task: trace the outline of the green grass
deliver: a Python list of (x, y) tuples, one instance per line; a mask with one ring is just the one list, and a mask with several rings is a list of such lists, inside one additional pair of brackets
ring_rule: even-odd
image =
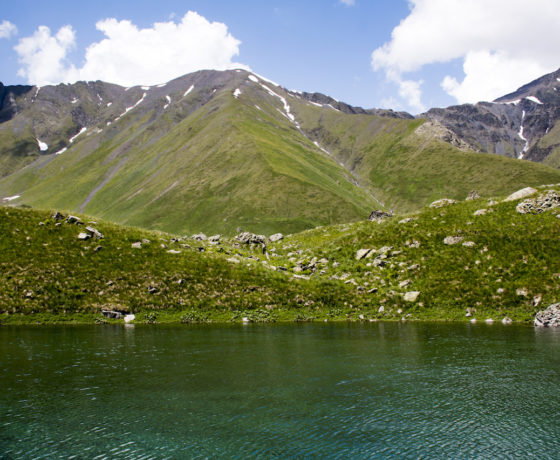
[[(101, 308), (135, 312), (138, 322), (231, 322), (248, 318), (252, 321), (359, 320), (466, 320), (466, 308), (472, 309), (474, 318), (481, 321), (491, 318), (498, 321), (507, 316), (516, 321), (530, 322), (538, 310), (560, 300), (560, 246), (556, 243), (560, 228), (560, 208), (538, 215), (521, 215), (515, 211), (516, 202), (489, 204), (485, 198), (436, 209), (428, 208), (408, 216), (411, 220), (400, 224), (403, 215), (380, 223), (362, 222), (320, 227), (291, 235), (276, 243), (268, 244), (268, 260), (259, 247), (248, 248), (225, 238), (220, 246), (188, 239), (172, 242), (172, 235), (142, 230), (101, 221), (93, 225), (106, 235), (103, 240), (78, 241), (77, 236), (82, 227), (66, 223), (56, 226), (48, 212), (17, 208), (0, 208), (0, 318), (2, 323), (88, 322), (101, 321)], [(383, 267), (375, 266), (373, 257), (356, 261), (356, 251), (363, 248), (378, 249), (384, 246), (391, 247)], [(460, 236), (476, 245), (472, 248), (442, 243), (446, 236)], [(403, 294), (410, 291), (421, 291), (417, 302), (405, 302)], [(151, 240), (141, 249), (133, 249), (130, 244), (143, 239)], [(474, 211), (483, 208), (491, 209), (486, 215), (474, 216)], [(168, 249), (180, 250), (181, 254), (169, 254)], [(406, 242), (418, 242), (420, 247), (412, 247)]]

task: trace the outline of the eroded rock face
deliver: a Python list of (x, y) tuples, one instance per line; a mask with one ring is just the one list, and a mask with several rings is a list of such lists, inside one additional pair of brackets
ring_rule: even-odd
[(560, 195), (555, 191), (549, 191), (547, 192), (537, 197), (537, 198), (525, 200), (517, 205), (516, 209), (518, 213), (525, 214), (537, 214), (542, 213), (555, 208), (560, 207)]
[(534, 325), (538, 327), (560, 327), (560, 303), (556, 303), (551, 305), (544, 310), (537, 313), (534, 320)]

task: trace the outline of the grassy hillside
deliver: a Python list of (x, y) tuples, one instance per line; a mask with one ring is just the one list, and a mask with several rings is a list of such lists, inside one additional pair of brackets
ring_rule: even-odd
[(502, 156), (462, 151), (432, 137), (416, 134), (416, 130), (424, 121), (362, 115), (348, 115), (331, 109), (326, 111), (299, 100), (295, 105), (303, 129), (308, 133), (359, 178), (360, 184), (367, 188), (389, 208), (402, 212), (414, 210), (442, 197), (464, 199), (471, 190), (476, 190), (483, 196), (507, 194), (525, 186), (560, 182), (560, 171), (536, 163), (509, 159)]
[[(381, 223), (365, 222), (323, 227), (288, 236), (275, 243), (268, 242), (265, 256), (260, 245), (249, 247), (227, 238), (217, 245), (191, 239), (175, 239), (169, 234), (145, 231), (100, 221), (92, 225), (104, 234), (105, 239), (81, 241), (76, 238), (83, 227), (64, 222), (57, 226), (50, 213), (18, 208), (0, 208), (0, 306), (2, 322), (56, 321), (75, 320), (90, 322), (101, 319), (100, 310), (104, 308), (135, 312), (138, 321), (240, 321), (244, 317), (257, 321), (304, 320), (394, 320), (409, 319), (467, 320), (465, 312), (470, 308), (472, 317), (480, 321), (491, 318), (497, 321), (507, 316), (519, 321), (531, 321), (536, 311), (560, 300), (560, 246), (557, 241), (560, 230), (560, 208), (540, 214), (519, 214), (515, 209), (517, 202), (488, 202), (485, 198), (440, 208), (426, 208), (416, 214), (392, 218)], [(357, 261), (356, 254), (359, 249), (372, 249), (371, 256)], [(463, 238), (456, 244), (444, 244), (447, 236)], [(406, 301), (405, 293), (420, 292), (415, 301)], [(139, 250), (131, 244), (148, 239)], [(485, 215), (473, 215), (478, 209), (488, 209)]]

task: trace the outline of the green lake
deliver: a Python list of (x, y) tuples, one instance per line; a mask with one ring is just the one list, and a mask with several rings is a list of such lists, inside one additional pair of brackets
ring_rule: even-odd
[(520, 326), (419, 323), (316, 324), (173, 326), (0, 326), (0, 459), (54, 458), (121, 459), (205, 458), (540, 458), (560, 458), (560, 331)]

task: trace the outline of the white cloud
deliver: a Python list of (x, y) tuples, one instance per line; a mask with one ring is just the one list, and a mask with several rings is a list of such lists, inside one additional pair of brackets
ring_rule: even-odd
[(45, 26), (40, 26), (32, 36), (23, 38), (19, 41), (18, 45), (14, 48), (18, 54), (23, 67), (19, 69), (18, 75), (27, 78), (29, 83), (41, 85), (52, 83), (56, 83), (67, 80), (62, 76), (75, 71), (72, 67), (67, 67), (65, 59), (67, 54), (75, 45), (75, 34), (71, 26), (63, 26), (53, 37), (49, 28)]
[(13, 24), (7, 20), (3, 20), (0, 24), (0, 39), (3, 38), (9, 38), (13, 35), (17, 35), (17, 27)]
[[(141, 29), (127, 20), (118, 21), (111, 18), (97, 22), (96, 27), (103, 32), (106, 38), (87, 47), (84, 64), (80, 68), (67, 64), (65, 60), (68, 52), (74, 44), (74, 34), (70, 26), (60, 29), (54, 37), (50, 35), (50, 30), (42, 25), (32, 37), (25, 37), (15, 48), (23, 65), (20, 74), (26, 77), (31, 84), (51, 84), (81, 80), (101, 80), (128, 86), (140, 84), (151, 85), (168, 81), (184, 74), (203, 69), (224, 69), (244, 66), (232, 62), (233, 57), (238, 55), (240, 42), (229, 33), (225, 24), (216, 22), (210, 22), (196, 13), (188, 11), (179, 23), (172, 21), (153, 24), (151, 28)], [(71, 32), (73, 40), (61, 40), (60, 34), (68, 38)]]
[(340, 4), (341, 3), (347, 6), (354, 6), (355, 4), (355, 0), (340, 0)]
[[(393, 30), (391, 40), (372, 52), (372, 65), (375, 70), (384, 70), (390, 80), (400, 83), (406, 73), (417, 71), (427, 64), (448, 62), (458, 58), (463, 60), (464, 79), (460, 81), (450, 76), (445, 77), (442, 83), (444, 90), (461, 102), (472, 102), (496, 98), (546, 73), (554, 70), (559, 66), (560, 46), (560, 10), (557, 0), (532, 0), (530, 4), (525, 0), (409, 0), (411, 8), (410, 14)], [(411, 92), (415, 99), (417, 93)]]

